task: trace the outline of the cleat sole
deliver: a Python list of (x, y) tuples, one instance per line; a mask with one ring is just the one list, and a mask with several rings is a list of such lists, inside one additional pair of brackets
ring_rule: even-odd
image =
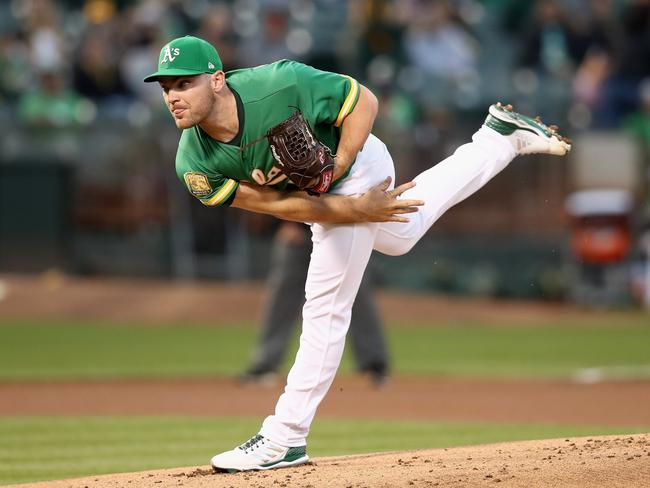
[(563, 148), (567, 153), (571, 151), (571, 140), (557, 132), (559, 128), (555, 125), (547, 126), (542, 120), (540, 116), (531, 118), (515, 113), (511, 104), (505, 105), (499, 102), (489, 108), (489, 114), (498, 119), (503, 120), (502, 117), (506, 117), (505, 121), (523, 130), (533, 132), (542, 137), (553, 140)]

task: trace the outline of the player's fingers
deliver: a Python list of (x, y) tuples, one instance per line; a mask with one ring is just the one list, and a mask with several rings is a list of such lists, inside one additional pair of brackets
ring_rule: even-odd
[(410, 213), (414, 213), (420, 210), (416, 207), (410, 206), (407, 207), (400, 207), (393, 210), (393, 213), (397, 214)]
[(395, 188), (392, 192), (395, 196), (399, 196), (400, 195), (407, 190), (416, 186), (416, 184), (413, 180), (409, 182), (405, 183)]
[(410, 219), (403, 217), (395, 216), (393, 216), (387, 221), (392, 222), (397, 222), (406, 223), (410, 222)]
[(426, 203), (422, 200), (400, 200), (396, 202), (398, 206), (404, 206), (409, 207), (422, 206)]
[(390, 185), (390, 184), (392, 180), (391, 176), (387, 176), (385, 180), (375, 187), (382, 191), (386, 191)]

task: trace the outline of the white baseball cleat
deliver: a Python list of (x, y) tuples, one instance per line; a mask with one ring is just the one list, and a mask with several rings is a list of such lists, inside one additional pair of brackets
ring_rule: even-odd
[(498, 103), (490, 106), (488, 115), (485, 121), (484, 125), (505, 136), (510, 141), (518, 155), (533, 154), (550, 154), (563, 156), (571, 150), (571, 141), (557, 132), (557, 125), (546, 126), (539, 117), (532, 118), (513, 111), (512, 106)]
[(211, 460), (211, 465), (215, 471), (232, 473), (241, 471), (258, 470), (265, 470), (300, 465), (309, 462), (309, 458), (306, 453), (306, 446), (296, 447), (283, 447), (258, 434), (237, 448), (214, 456)]

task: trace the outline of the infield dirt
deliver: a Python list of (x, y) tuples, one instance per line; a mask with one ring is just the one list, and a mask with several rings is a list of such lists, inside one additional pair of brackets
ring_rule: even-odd
[(259, 472), (228, 474), (213, 473), (208, 466), (193, 467), (89, 477), (70, 480), (14, 485), (21, 488), (112, 488), (132, 486), (143, 488), (174, 487), (193, 488), (257, 488), (270, 487), (315, 488), (485, 487), (494, 486), (517, 487), (617, 487), (626, 488), (647, 487), (650, 479), (650, 438), (644, 435), (560, 439), (507, 443), (466, 447), (337, 457), (315, 458), (312, 464), (299, 467)]
[[(340, 376), (334, 382), (318, 413), (319, 418), (346, 418), (442, 421), (461, 421), (582, 425), (637, 426), (650, 424), (650, 381), (606, 382), (588, 385), (557, 381), (511, 381), (396, 377), (385, 387), (378, 389), (363, 378)], [(232, 380), (215, 378), (211, 379), (79, 381), (43, 382), (0, 382), (0, 415), (159, 415), (258, 416), (262, 418), (271, 412), (283, 386), (282, 381), (272, 388), (242, 387)]]

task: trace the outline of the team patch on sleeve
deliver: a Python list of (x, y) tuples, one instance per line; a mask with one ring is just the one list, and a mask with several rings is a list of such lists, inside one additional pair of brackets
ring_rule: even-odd
[(340, 110), (334, 125), (338, 127), (342, 124), (345, 118), (352, 110), (356, 103), (358, 99), (359, 91), (359, 83), (354, 79), (348, 76), (344, 76), (349, 80), (350, 88), (347, 95), (345, 100)]
[(193, 172), (186, 172), (184, 175), (184, 179), (187, 186), (189, 190), (194, 196), (199, 197), (204, 197), (208, 195), (213, 191), (209, 181), (207, 175), (201, 173)]

